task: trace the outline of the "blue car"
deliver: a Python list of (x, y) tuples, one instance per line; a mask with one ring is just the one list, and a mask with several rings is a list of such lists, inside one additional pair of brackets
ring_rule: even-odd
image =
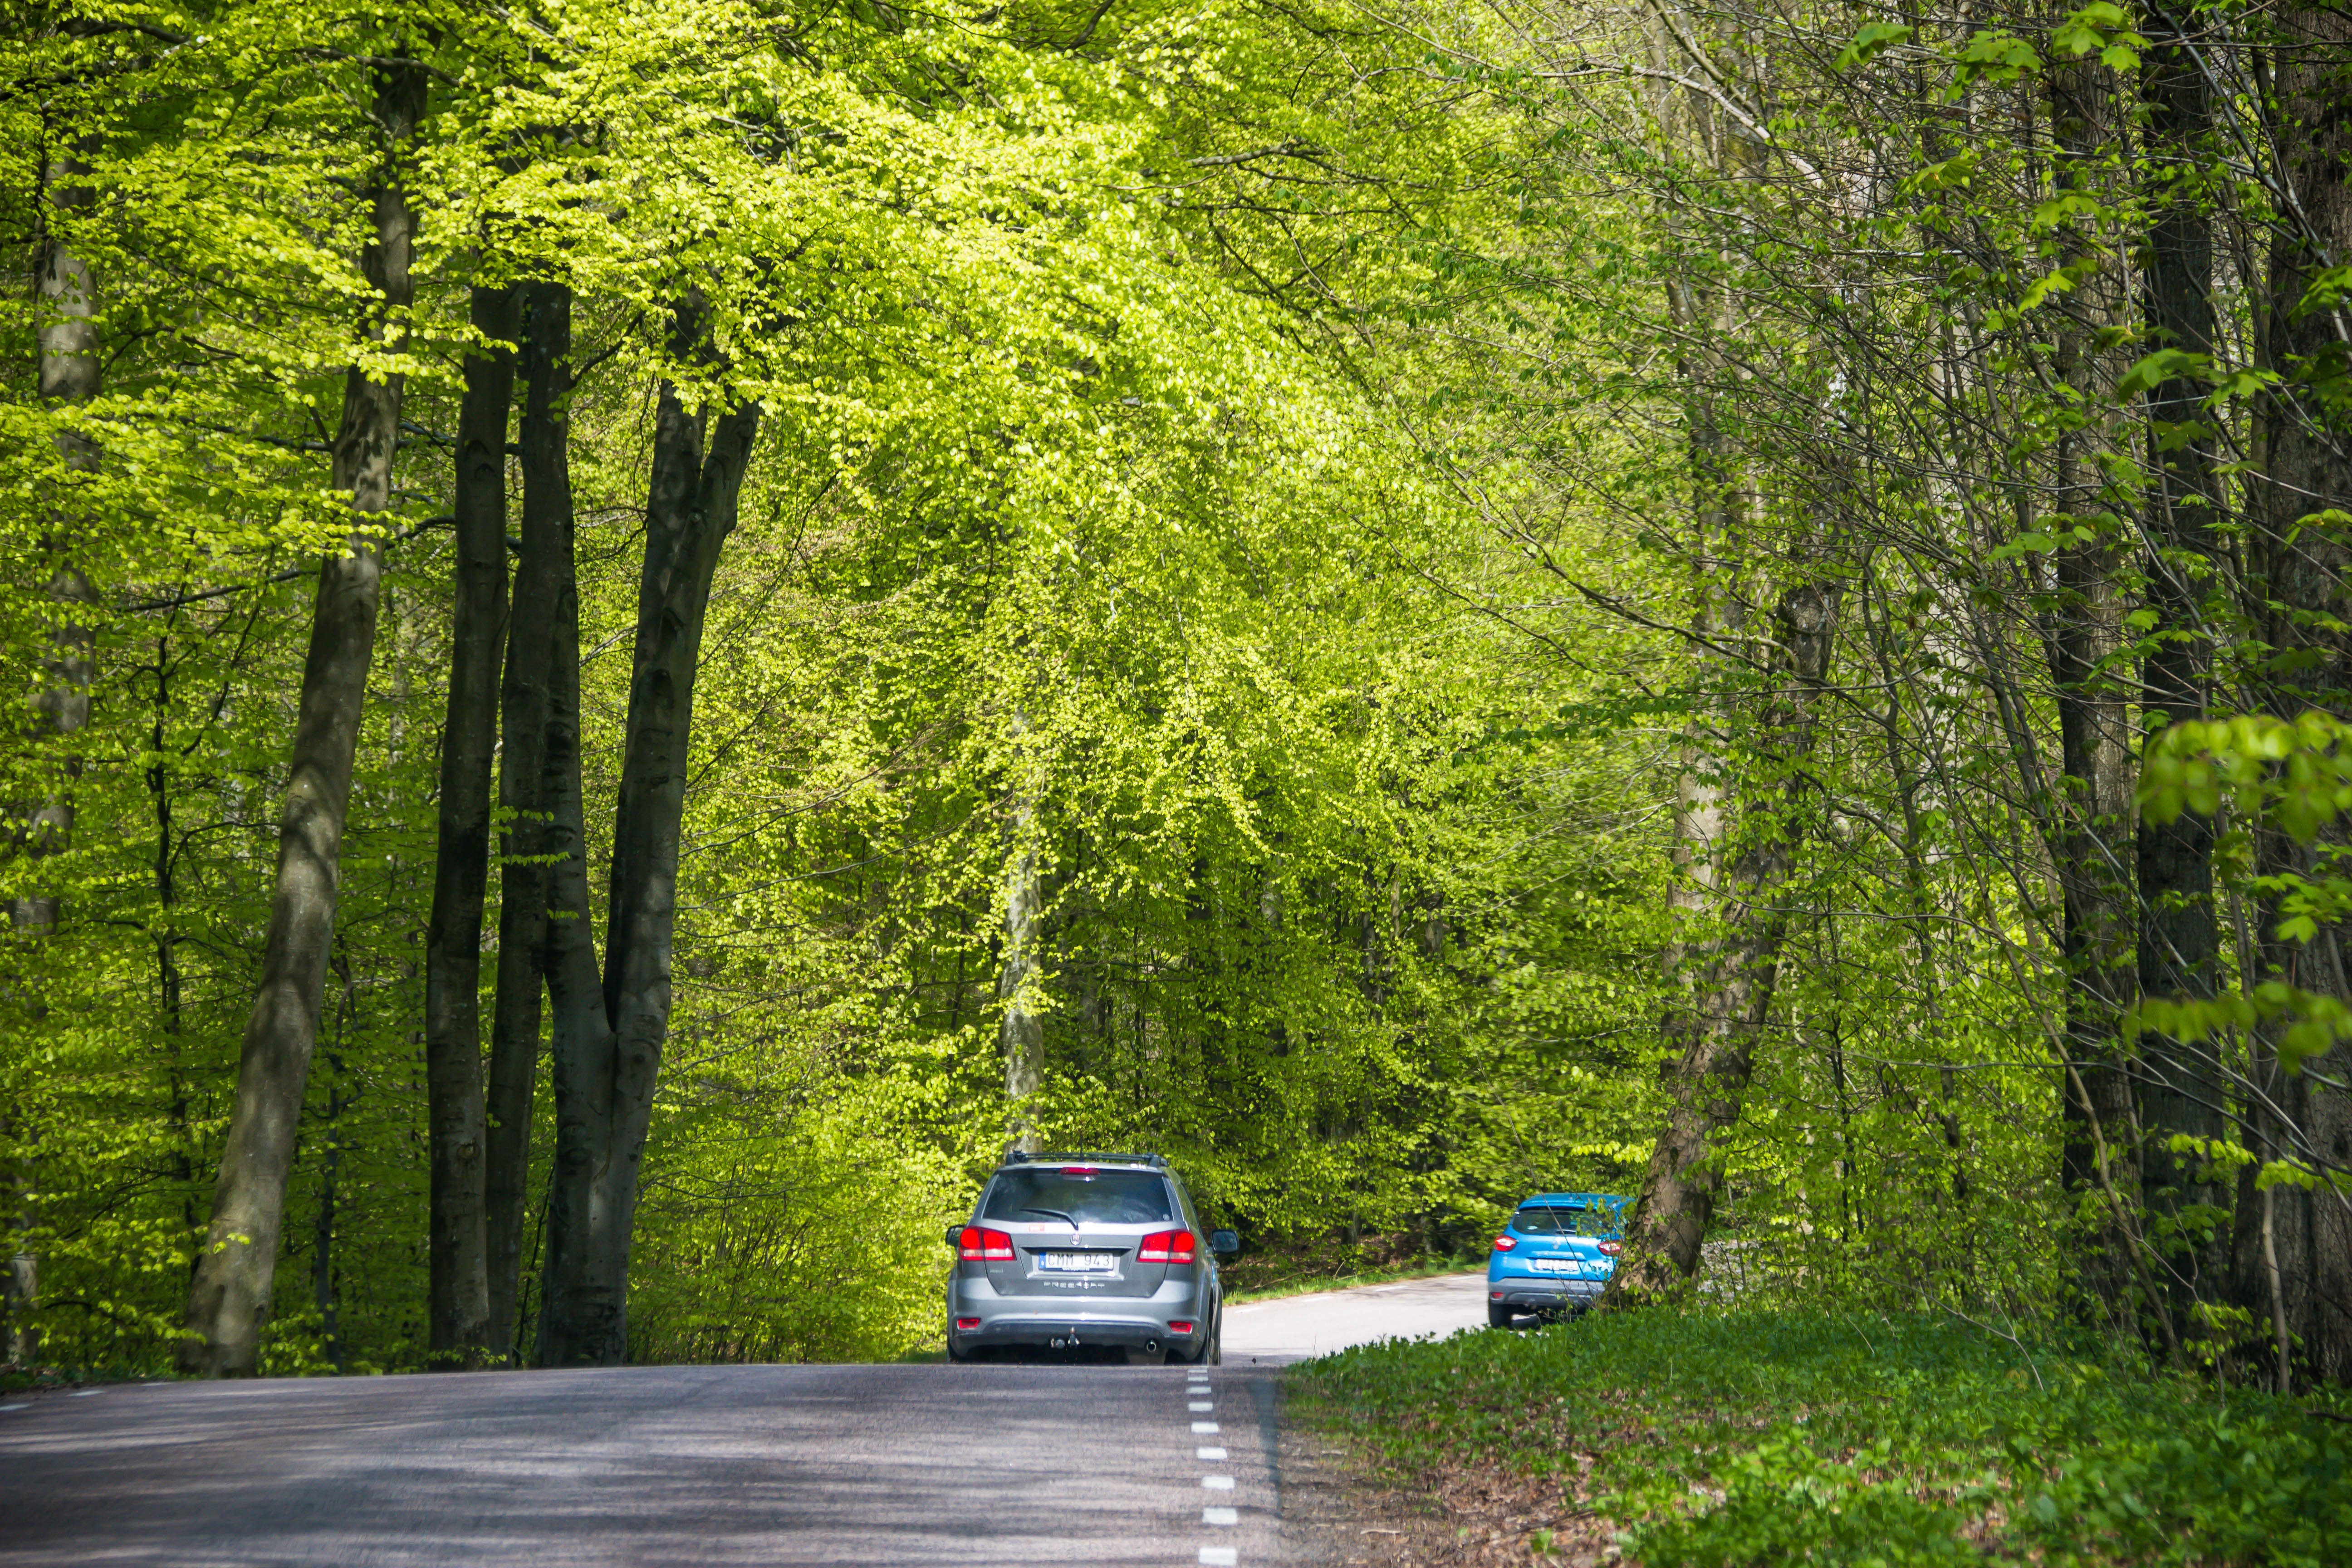
[(1622, 1218), (1632, 1199), (1612, 1194), (1538, 1194), (1522, 1200), (1505, 1230), (1494, 1239), (1487, 1272), (1489, 1326), (1508, 1328), (1517, 1315), (1581, 1312), (1598, 1300), (1614, 1268), (1621, 1249)]

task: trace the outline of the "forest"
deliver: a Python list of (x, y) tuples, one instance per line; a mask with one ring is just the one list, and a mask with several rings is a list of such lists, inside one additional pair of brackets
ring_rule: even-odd
[(1466, 1257), (1530, 1190), (1635, 1195), (1608, 1313), (1705, 1294), (2088, 1331), (2185, 1372), (2287, 1394), (2352, 1378), (2352, 10), (2306, 0), (1874, 6), (1820, 0), (982, 0), (929, 10), (876, 0), (13, 1), (0, 39), (0, 485), (1, 1181), (10, 1372), (282, 1373), (904, 1356), (938, 1344), (939, 1237), (1006, 1146), (1160, 1150), (1255, 1253)]

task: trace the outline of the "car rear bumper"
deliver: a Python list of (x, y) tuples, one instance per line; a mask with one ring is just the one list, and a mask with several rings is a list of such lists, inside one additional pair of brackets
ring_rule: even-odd
[(1142, 1347), (1152, 1343), (1181, 1350), (1200, 1342), (1199, 1324), (1190, 1334), (1172, 1334), (1166, 1321), (1142, 1318), (1117, 1318), (1078, 1314), (1050, 1318), (1007, 1315), (985, 1319), (979, 1328), (966, 1331), (950, 1327), (950, 1342), (961, 1349), (999, 1346), (1065, 1348), (1088, 1346)]
[(1606, 1280), (1583, 1279), (1507, 1278), (1487, 1281), (1490, 1305), (1509, 1307), (1532, 1311), (1585, 1308), (1597, 1301), (1606, 1288)]
[[(1035, 1295), (1003, 1295), (982, 1280), (957, 1280), (950, 1288), (949, 1342), (960, 1350), (993, 1346), (1098, 1346), (1139, 1347), (1153, 1342), (1181, 1352), (1202, 1342), (1208, 1329), (1195, 1283), (1188, 1276), (1165, 1281), (1151, 1297), (1100, 1297), (1086, 1301), (1043, 1299)], [(1171, 1330), (1172, 1321), (1189, 1323), (1188, 1332)], [(977, 1318), (977, 1325), (967, 1329), (958, 1324)]]

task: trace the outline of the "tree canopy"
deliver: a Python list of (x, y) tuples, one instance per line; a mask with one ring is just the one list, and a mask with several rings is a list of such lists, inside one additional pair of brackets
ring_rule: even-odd
[(24, 6), (0, 50), (0, 237), (26, 283), (0, 306), (0, 651), (9, 660), (0, 1111), (14, 1363), (231, 1372), (896, 1355), (935, 1342), (936, 1239), (1004, 1146), (1159, 1149), (1251, 1247), (1463, 1254), (1529, 1190), (1635, 1194), (1612, 1310), (1730, 1279), (1748, 1292), (2084, 1321), (2180, 1364), (2291, 1387), (2352, 1368), (2352, 978), (2347, 978), (2345, 535), (2352, 527), (2345, 18), (2286, 5), (2023, 10), (1150, 0), (913, 10), (861, 0), (576, 0), (512, 8), (66, 3)]

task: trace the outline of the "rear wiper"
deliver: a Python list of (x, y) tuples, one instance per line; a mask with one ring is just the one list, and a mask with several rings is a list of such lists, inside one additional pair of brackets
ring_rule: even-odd
[(1038, 1207), (1024, 1207), (1022, 1212), (1041, 1214), (1060, 1219), (1071, 1225), (1075, 1232), (1080, 1228), (1079, 1224), (1073, 1216), (1058, 1210)]

